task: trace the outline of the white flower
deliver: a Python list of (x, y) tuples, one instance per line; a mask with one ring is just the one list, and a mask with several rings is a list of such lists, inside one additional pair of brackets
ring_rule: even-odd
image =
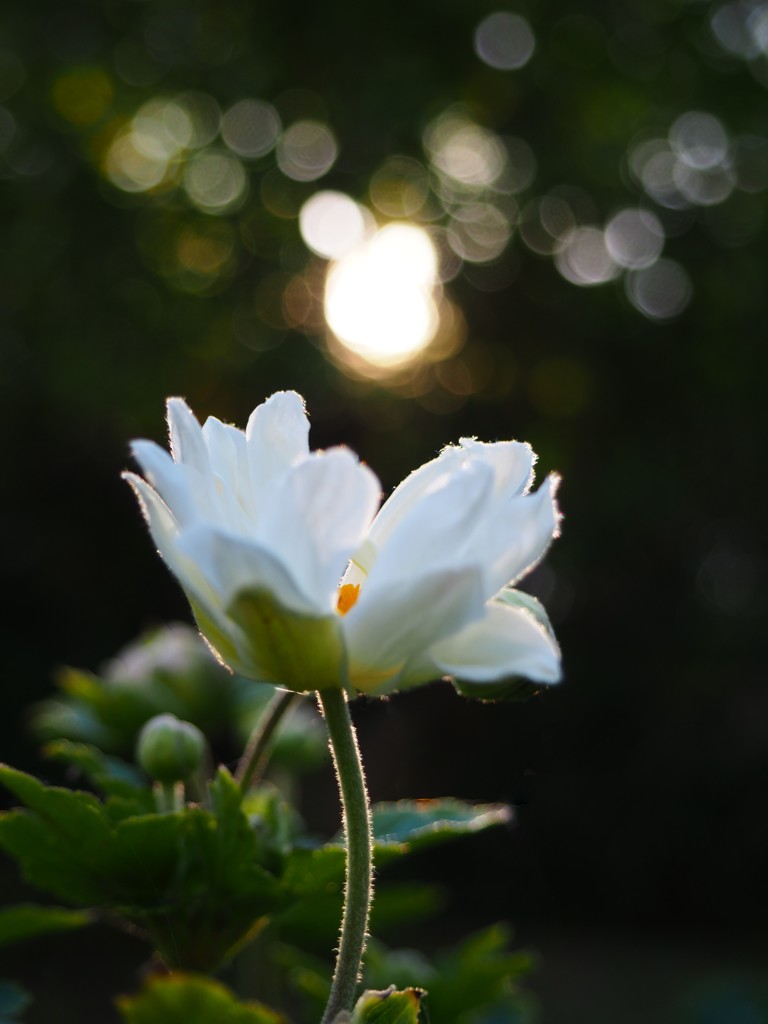
[(307, 419), (301, 397), (292, 392), (279, 392), (255, 409), (244, 432), (210, 417), (202, 427), (182, 399), (168, 400), (171, 455), (151, 441), (135, 441), (132, 450), (147, 479), (125, 473), (140, 499), (155, 544), (187, 594), (201, 631), (222, 661), (240, 674), (298, 691), (335, 687), (380, 694), (447, 675), (487, 697), (521, 676), (538, 683), (556, 683), (560, 677), (560, 653), (540, 605), (509, 587), (540, 560), (559, 528), (553, 475), (534, 493), (529, 493), (535, 457), (527, 443), (462, 440), (407, 477), (377, 513), (381, 488), (375, 475), (346, 448), (309, 452)]

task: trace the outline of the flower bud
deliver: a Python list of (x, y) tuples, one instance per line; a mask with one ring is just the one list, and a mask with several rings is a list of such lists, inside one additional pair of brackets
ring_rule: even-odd
[(136, 749), (137, 760), (143, 769), (153, 778), (161, 783), (168, 784), (188, 779), (200, 765), (205, 747), (205, 738), (199, 729), (191, 723), (182, 721), (171, 714), (161, 714), (148, 721), (140, 732)]

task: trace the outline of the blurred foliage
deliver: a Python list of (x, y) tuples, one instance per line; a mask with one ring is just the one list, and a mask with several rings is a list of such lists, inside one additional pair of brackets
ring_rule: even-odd
[(0, 980), (0, 1024), (13, 1024), (22, 1018), (18, 1016), (25, 1010), (31, 1001), (30, 995), (18, 986), (10, 982)]
[(133, 997), (123, 997), (118, 1002), (125, 1024), (208, 1024), (214, 1020), (219, 1024), (286, 1024), (286, 1018), (264, 1006), (240, 1003), (234, 995), (221, 984), (209, 978), (180, 974), (167, 977), (159, 977), (152, 980), (141, 995)]
[[(46, 751), (101, 794), (45, 784), (30, 774), (0, 764), (0, 781), (22, 806), (0, 813), (0, 847), (16, 860), (26, 883), (78, 909), (23, 904), (0, 911), (0, 945), (99, 923), (112, 924), (143, 938), (168, 970), (214, 973), (256, 942), (259, 971), (273, 991), (283, 976), (287, 988), (307, 989), (287, 980), (307, 957), (316, 971), (314, 988), (327, 998), (332, 953), (341, 917), (346, 849), (341, 836), (323, 844), (309, 835), (296, 807), (269, 781), (244, 789), (225, 768), (198, 767), (195, 777), (154, 783), (134, 764), (89, 744), (58, 736)], [(109, 745), (122, 736), (124, 748), (146, 714), (162, 724), (170, 706), (181, 712), (210, 704), (220, 689), (219, 670), (198, 638), (175, 627), (144, 638), (122, 653), (104, 679), (91, 677), (67, 697), (65, 707), (93, 712), (76, 716), (78, 732), (95, 738), (106, 722)], [(411, 923), (436, 907), (430, 888), (386, 883), (386, 866), (413, 852), (509, 822), (510, 808), (444, 799), (380, 804), (373, 807), (374, 852), (383, 883), (379, 888), (374, 926)], [(126, 1021), (188, 1019), (283, 1020), (267, 1009), (238, 1003), (224, 988), (200, 978), (174, 974), (170, 980), (156, 979), (143, 994), (119, 1003)], [(458, 954), (474, 984), (460, 982), (476, 1007), (497, 994), (491, 983), (519, 974), (523, 960), (502, 953), (508, 937), (501, 932), (494, 938), (489, 934), (480, 957), (472, 955), (472, 943)], [(416, 1023), (421, 995), (381, 993), (361, 999), (353, 1019)], [(305, 750), (288, 745), (282, 750), (289, 792), (292, 773), (306, 768)], [(56, 722), (71, 732), (73, 717), (43, 708), (37, 715), (49, 736), (56, 736)], [(380, 953), (377, 979), (381, 982), (386, 960)], [(136, 758), (142, 764), (147, 751), (138, 743)], [(229, 723), (213, 716), (213, 732)], [(227, 710), (234, 719), (239, 707), (233, 702)], [(430, 965), (428, 975), (440, 979), (440, 972)], [(455, 976), (459, 960), (445, 968)]]
[[(198, 633), (189, 626), (178, 624), (155, 630), (132, 643), (104, 666), (101, 676), (70, 668), (59, 671), (57, 682), (62, 696), (43, 702), (32, 711), (32, 725), (39, 738), (55, 740), (47, 752), (62, 759), (74, 749), (60, 740), (80, 741), (89, 746), (77, 748), (80, 759), (95, 756), (86, 752), (96, 745), (99, 758), (105, 769), (112, 763), (103, 753), (132, 754), (142, 727), (157, 714), (170, 713), (205, 730), (213, 746), (233, 740), (244, 743), (274, 693), (274, 687), (234, 676), (214, 659)], [(327, 742), (319, 717), (303, 705), (293, 710), (278, 734), (272, 756), (277, 764), (288, 763), (294, 773), (315, 767), (327, 757)], [(125, 766), (122, 770), (131, 778), (131, 770)]]
[[(409, 986), (424, 986), (425, 1021), (438, 1021), (442, 1024), (531, 1024), (538, 1018), (536, 1001), (523, 986), (536, 964), (529, 953), (509, 951), (511, 937), (508, 927), (497, 925), (475, 934), (450, 949), (439, 950), (433, 957), (412, 949), (391, 949), (376, 939), (370, 940), (365, 959), (364, 983), (375, 988), (391, 984), (405, 989)], [(288, 972), (289, 981), (305, 998), (305, 1016), (320, 1016), (330, 986), (322, 962), (292, 947), (284, 947), (278, 951), (278, 961)]]

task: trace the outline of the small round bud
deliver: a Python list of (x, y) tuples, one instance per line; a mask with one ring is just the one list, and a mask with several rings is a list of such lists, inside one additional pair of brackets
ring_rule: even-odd
[(195, 725), (180, 720), (171, 714), (161, 714), (148, 721), (139, 734), (136, 750), (137, 759), (142, 768), (154, 779), (165, 784), (186, 780), (200, 766), (205, 748), (205, 737)]

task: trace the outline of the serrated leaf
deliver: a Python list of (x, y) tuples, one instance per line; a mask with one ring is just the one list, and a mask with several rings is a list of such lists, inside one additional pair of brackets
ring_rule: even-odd
[(0, 909), (0, 945), (9, 944), (31, 938), (37, 935), (76, 929), (92, 923), (92, 915), (84, 911), (70, 910), (65, 908), (34, 905), (19, 905)]
[(211, 810), (193, 806), (172, 814), (136, 814), (136, 801), (111, 798), (104, 805), (90, 794), (44, 786), (40, 781), (9, 768), (0, 768), (0, 780), (30, 808), (0, 815), (0, 844), (19, 861), (24, 876), (30, 883), (76, 905), (94, 906), (119, 914), (150, 933), (156, 945), (171, 965), (212, 971), (266, 921), (266, 916), (286, 900), (285, 886), (260, 862), (273, 854), (250, 825), (241, 805), (238, 786), (223, 769), (211, 788)]
[(111, 833), (100, 803), (92, 794), (53, 787), (47, 787), (31, 776), (5, 766), (0, 766), (0, 781), (31, 810), (11, 811), (0, 816), (0, 846), (19, 861), (24, 876), (32, 885), (50, 892), (67, 901), (86, 906), (103, 902), (110, 885), (109, 872), (105, 870), (105, 855), (111, 848)]
[(355, 1007), (349, 1024), (418, 1024), (421, 1000), (424, 994), (420, 989), (410, 988), (403, 991), (396, 991), (393, 987), (383, 991), (366, 991), (360, 998)]
[(392, 845), (405, 844), (411, 849), (446, 840), (509, 822), (512, 818), (512, 809), (502, 804), (484, 805), (473, 805), (451, 798), (431, 800), (405, 801), (378, 804), (373, 806), (373, 831), (376, 844), (383, 847)]
[(174, 974), (170, 976), (154, 978), (139, 995), (131, 997), (119, 997), (117, 1004), (125, 1024), (287, 1024), (286, 1018), (262, 1004), (240, 1002), (228, 988), (213, 979), (194, 975)]
[[(130, 907), (129, 915), (149, 929), (170, 965), (211, 971), (264, 922), (266, 916), (284, 901), (284, 891), (277, 878), (260, 865), (261, 852), (258, 839), (238, 804), (234, 805), (230, 779), (217, 789), (214, 812), (193, 807), (177, 814), (127, 819), (118, 826), (118, 850), (132, 853), (123, 864), (123, 869), (151, 867), (143, 886), (141, 877), (135, 873), (132, 883), (143, 899), (142, 905)], [(154, 896), (146, 884), (155, 884)]]

